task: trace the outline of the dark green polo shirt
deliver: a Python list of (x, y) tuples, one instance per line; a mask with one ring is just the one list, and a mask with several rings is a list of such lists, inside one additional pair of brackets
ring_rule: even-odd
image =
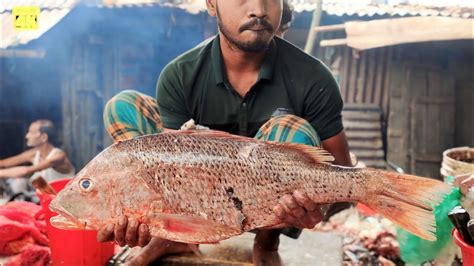
[(218, 35), (206, 41), (172, 61), (162, 71), (157, 86), (157, 99), (161, 118), (166, 128), (178, 129), (181, 125), (192, 118), (199, 124), (215, 129), (246, 136), (254, 136), (262, 124), (266, 122), (277, 108), (285, 108), (292, 109), (295, 115), (302, 117), (309, 121), (322, 140), (329, 138), (342, 131), (341, 113), (343, 105), (338, 86), (331, 73), (323, 63), (284, 40), (275, 37), (267, 51), (257, 81), (245, 96), (241, 97), (232, 87), (227, 79), (221, 54)]

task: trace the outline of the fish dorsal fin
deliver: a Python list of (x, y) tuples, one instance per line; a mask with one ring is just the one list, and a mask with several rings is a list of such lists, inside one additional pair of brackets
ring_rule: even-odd
[(167, 134), (184, 135), (203, 136), (207, 137), (222, 138), (232, 140), (251, 141), (249, 142), (256, 141), (254, 140), (256, 139), (243, 136), (236, 135), (223, 131), (215, 130), (200, 129), (196, 130), (182, 130), (170, 131), (162, 133), (160, 134)]
[(335, 159), (329, 152), (324, 149), (317, 147), (296, 143), (286, 143), (270, 141), (267, 141), (267, 142), (285, 149), (289, 149), (297, 152), (301, 154), (307, 158), (311, 161), (315, 163), (326, 164), (331, 164), (334, 160)]
[(190, 129), (188, 130), (175, 130), (162, 133), (165, 134), (174, 134), (193, 135), (207, 135), (226, 136), (233, 136), (233, 135), (227, 132), (223, 131), (206, 129)]
[(334, 161), (334, 157), (327, 151), (321, 148), (307, 145), (303, 144), (293, 143), (285, 143), (273, 141), (264, 141), (242, 136), (236, 135), (231, 134), (227, 132), (215, 130), (178, 130), (167, 132), (161, 134), (172, 134), (195, 135), (204, 136), (217, 138), (221, 138), (231, 140), (237, 140), (242, 141), (268, 143), (268, 144), (278, 146), (279, 148), (288, 149), (299, 153), (306, 157), (310, 161), (316, 163), (329, 164)]

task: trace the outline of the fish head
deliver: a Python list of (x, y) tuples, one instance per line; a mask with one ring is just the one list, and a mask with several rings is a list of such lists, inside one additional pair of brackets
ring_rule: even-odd
[(123, 193), (116, 193), (122, 188), (130, 187), (133, 182), (132, 178), (136, 175), (136, 169), (133, 160), (127, 152), (109, 148), (97, 156), (83, 168), (53, 200), (50, 205), (50, 209), (59, 215), (51, 218), (51, 224), (55, 227), (62, 229), (90, 229), (97, 230), (109, 223), (115, 222), (122, 212)]

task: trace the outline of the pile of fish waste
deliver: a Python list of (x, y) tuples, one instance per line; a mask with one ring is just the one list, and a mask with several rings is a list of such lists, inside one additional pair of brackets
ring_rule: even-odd
[(50, 261), (50, 251), (48, 245), (49, 241), (47, 237), (46, 222), (40, 218), (41, 207), (33, 203), (18, 201), (14, 201), (0, 206), (0, 256), (11, 256), (5, 265), (47, 265)]
[(399, 244), (396, 238), (396, 228), (394, 224), (387, 219), (379, 215), (375, 214), (368, 216), (362, 214), (355, 208), (350, 208), (335, 215), (327, 222), (319, 224), (313, 229), (319, 231), (328, 231), (340, 233), (343, 237), (344, 265), (404, 265), (400, 259), (400, 249)]

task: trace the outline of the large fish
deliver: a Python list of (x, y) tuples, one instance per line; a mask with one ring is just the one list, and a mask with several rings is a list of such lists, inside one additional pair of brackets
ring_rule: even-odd
[(358, 169), (329, 165), (333, 158), (325, 150), (300, 144), (266, 142), (216, 131), (183, 131), (144, 136), (114, 144), (95, 157), (57, 196), (49, 207), (60, 215), (51, 219), (52, 224), (59, 228), (99, 229), (123, 215), (135, 218), (149, 226), (151, 235), (176, 241), (190, 243), (213, 243), (254, 229), (274, 226), (282, 222), (274, 215), (273, 208), (281, 197), (296, 190), (305, 191), (310, 198), (319, 203), (349, 202), (361, 202), (414, 234), (426, 239), (434, 240), (435, 225), (432, 207), (440, 202), (445, 194), (450, 192), (451, 186), (436, 180), (372, 169)]

